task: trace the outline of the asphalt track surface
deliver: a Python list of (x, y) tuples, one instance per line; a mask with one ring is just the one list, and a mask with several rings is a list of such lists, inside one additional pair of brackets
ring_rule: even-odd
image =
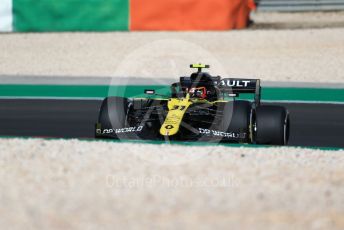
[[(94, 138), (94, 124), (97, 120), (98, 112), (101, 102), (100, 100), (33, 99), (0, 99), (0, 136), (41, 137), (66, 138)], [(335, 147), (339, 147), (344, 148), (344, 104), (322, 104), (314, 103), (310, 104), (300, 103), (274, 103), (285, 106), (289, 110), (291, 123), (289, 145), (294, 146)]]

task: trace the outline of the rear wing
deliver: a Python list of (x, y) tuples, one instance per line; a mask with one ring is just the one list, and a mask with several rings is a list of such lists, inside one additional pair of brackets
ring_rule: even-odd
[(260, 79), (249, 79), (229, 78), (223, 78), (218, 81), (214, 81), (214, 84), (219, 88), (221, 92), (226, 93), (233, 96), (239, 96), (239, 94), (246, 93), (252, 93), (255, 95), (254, 98), (256, 105), (260, 105), (261, 93)]

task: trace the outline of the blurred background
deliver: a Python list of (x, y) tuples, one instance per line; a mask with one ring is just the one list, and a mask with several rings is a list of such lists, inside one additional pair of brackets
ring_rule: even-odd
[(130, 0), (104, 0), (100, 1), (92, 0), (62, 0), (58, 1), (50, 0), (1, 0), (0, 9), (0, 31), (11, 32), (68, 31), (129, 31), (152, 30), (219, 30), (240, 29), (248, 27), (255, 28), (317, 27), (332, 26), (343, 26), (343, 21), (344, 0), (215, 0)]

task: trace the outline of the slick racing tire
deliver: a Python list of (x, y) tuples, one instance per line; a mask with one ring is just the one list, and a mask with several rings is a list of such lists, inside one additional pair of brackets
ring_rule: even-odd
[(278, 106), (260, 106), (256, 108), (255, 136), (256, 144), (286, 145), (288, 143), (289, 135), (289, 116), (288, 112), (284, 107)]
[[(113, 130), (123, 128), (127, 123), (127, 119), (128, 107), (129, 103), (127, 98), (119, 97), (107, 97), (107, 98), (103, 100), (100, 110), (98, 119), (98, 123), (101, 125), (101, 129)], [(107, 137), (116, 138), (118, 137), (114, 134), (109, 135), (103, 134), (102, 133), (101, 137)]]
[(228, 127), (225, 132), (238, 133), (239, 133), (243, 135), (242, 137), (241, 135), (239, 142), (246, 142), (244, 143), (250, 142), (250, 126), (252, 109), (251, 104), (249, 101), (244, 101), (236, 100), (238, 101), (228, 102), (226, 103), (223, 110), (223, 120), (222, 127)]

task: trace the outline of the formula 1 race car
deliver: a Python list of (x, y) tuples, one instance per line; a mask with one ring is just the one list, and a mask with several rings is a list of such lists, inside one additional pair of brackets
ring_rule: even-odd
[[(261, 105), (260, 101), (261, 89), (259, 79), (222, 78), (218, 76), (212, 76), (208, 73), (202, 71), (203, 68), (209, 68), (209, 65), (193, 64), (190, 68), (198, 68), (197, 72), (192, 73), (190, 77), (180, 77), (180, 81), (171, 85), (171, 94), (166, 98), (149, 98), (156, 95), (155, 90), (145, 89), (146, 98), (106, 97), (102, 103), (95, 132), (96, 138), (132, 139), (159, 140), (202, 141), (221, 142), (254, 143), (259, 144), (286, 145), (289, 137), (289, 113), (283, 106)], [(239, 95), (249, 93), (253, 95), (252, 100), (238, 100)]]

